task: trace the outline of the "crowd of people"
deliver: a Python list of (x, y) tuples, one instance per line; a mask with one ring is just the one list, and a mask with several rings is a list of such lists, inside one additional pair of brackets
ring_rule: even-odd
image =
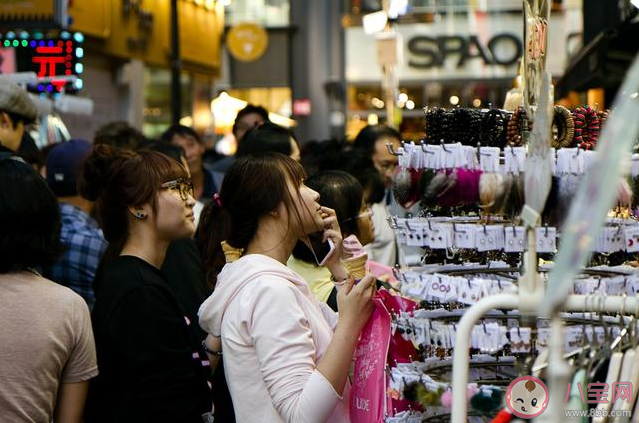
[[(390, 214), (406, 213), (395, 202), (390, 190), (397, 159), (386, 146), (399, 147), (400, 133), (383, 125), (365, 127), (352, 143), (332, 140), (299, 142), (292, 131), (269, 121), (266, 109), (251, 105), (239, 112), (232, 132), (239, 143), (236, 155), (209, 162), (204, 144), (197, 131), (182, 125), (170, 126), (158, 140), (149, 140), (125, 122), (114, 122), (98, 130), (92, 140), (74, 139), (41, 149), (38, 159), (20, 153), (26, 125), (36, 120), (36, 109), (22, 89), (8, 81), (0, 81), (0, 218), (4, 225), (0, 238), (0, 316), (4, 323), (0, 353), (0, 416), (10, 422), (242, 422), (349, 422), (349, 371), (357, 338), (373, 309), (372, 298), (379, 284), (392, 279), (391, 267), (416, 259), (400, 248), (385, 218)], [(377, 271), (356, 281), (342, 261), (350, 247), (362, 245)], [(321, 263), (309, 237), (316, 236), (334, 247)]]

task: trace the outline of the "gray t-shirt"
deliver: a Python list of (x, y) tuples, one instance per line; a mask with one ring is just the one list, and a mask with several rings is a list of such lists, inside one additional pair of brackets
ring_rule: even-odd
[(15, 423), (29, 422), (38, 423), (48, 423), (52, 420), (60, 383), (74, 383), (86, 381), (98, 374), (95, 347), (89, 311), (85, 301), (70, 289), (28, 272), (0, 274), (0, 420)]

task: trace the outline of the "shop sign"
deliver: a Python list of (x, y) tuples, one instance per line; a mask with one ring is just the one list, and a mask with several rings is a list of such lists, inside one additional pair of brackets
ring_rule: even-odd
[(122, 12), (124, 19), (134, 19), (137, 23), (137, 27), (140, 33), (136, 36), (127, 36), (127, 46), (132, 50), (145, 50), (149, 42), (153, 29), (154, 17), (151, 11), (142, 7), (142, 0), (123, 0), (122, 5)]
[[(524, 44), (524, 22), (522, 13), (458, 15), (430, 23), (396, 24), (394, 28), (404, 41), (402, 59), (396, 66), (398, 76), (402, 82), (433, 80), (506, 79), (517, 77), (519, 69), (519, 61), (527, 47)], [(346, 31), (346, 80), (350, 83), (367, 84), (383, 80), (382, 70), (377, 61), (375, 38), (365, 33), (362, 27), (348, 27)], [(551, 14), (547, 32), (553, 37), (546, 51), (547, 69), (554, 75), (562, 75), (568, 62), (568, 41), (574, 34), (582, 31), (582, 21), (578, 19), (580, 11)]]
[(63, 30), (57, 37), (46, 37), (40, 32), (32, 34), (25, 32), (18, 33), (8, 32), (0, 35), (0, 61), (2, 65), (1, 69), (3, 73), (26, 72), (34, 72), (41, 81), (35, 88), (36, 91), (45, 92), (62, 91), (63, 87), (67, 91), (74, 91), (82, 87), (82, 80), (78, 78), (73, 85), (65, 77), (74, 76), (79, 77), (83, 71), (83, 65), (81, 60), (84, 55), (84, 50), (82, 46), (84, 39), (83, 35), (78, 32), (72, 34)]
[(69, 0), (2, 0), (0, 3), (0, 20), (5, 28), (32, 28), (36, 27), (42, 29), (55, 27), (60, 28), (66, 28), (68, 24), (68, 17), (67, 8)]
[(241, 23), (231, 28), (227, 35), (226, 45), (231, 55), (237, 60), (245, 62), (251, 62), (259, 59), (265, 52), (268, 45), (268, 36), (265, 30), (259, 25), (251, 23)]
[(309, 116), (311, 113), (311, 99), (297, 99), (293, 101), (293, 114), (297, 116)]
[[(408, 41), (407, 48), (411, 54), (407, 66), (424, 69), (435, 67), (442, 67), (447, 59), (451, 57), (459, 57), (455, 67), (460, 68), (464, 66), (468, 60), (481, 59), (485, 65), (494, 65), (509, 66), (517, 63), (522, 54), (523, 47), (521, 39), (515, 35), (507, 33), (501, 33), (490, 38), (487, 43), (481, 42), (477, 35), (464, 36), (460, 35), (447, 35), (435, 37), (427, 36), (415, 36)], [(500, 49), (501, 44), (510, 45), (510, 48)]]

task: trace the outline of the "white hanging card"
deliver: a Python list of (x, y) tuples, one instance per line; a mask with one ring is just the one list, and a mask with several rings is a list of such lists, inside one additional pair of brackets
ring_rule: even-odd
[(525, 166), (526, 154), (525, 147), (508, 147), (504, 149), (504, 153), (506, 172), (511, 173), (521, 173), (525, 171)]
[(639, 252), (639, 226), (629, 226), (624, 229), (625, 245), (625, 250), (628, 252)]
[(500, 170), (499, 165), (500, 149), (496, 147), (480, 147), (479, 151), (480, 159), (480, 169), (485, 172), (490, 173), (496, 173)]
[(515, 253), (524, 251), (526, 247), (526, 232), (524, 227), (520, 226), (505, 226), (504, 228), (505, 236), (504, 251), (510, 253)]
[(556, 249), (556, 228), (552, 227), (536, 227), (536, 232), (537, 252), (542, 253), (555, 253)]
[(476, 244), (475, 243), (476, 225), (472, 224), (453, 224), (454, 242), (454, 247), (458, 248), (469, 249), (474, 249)]

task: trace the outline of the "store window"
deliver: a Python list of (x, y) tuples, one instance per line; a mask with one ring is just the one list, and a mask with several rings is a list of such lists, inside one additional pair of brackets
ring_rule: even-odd
[(234, 0), (230, 5), (226, 7), (225, 24), (228, 26), (243, 22), (252, 22), (260, 24), (265, 27), (282, 27), (289, 26), (290, 21), (289, 17), (290, 5), (290, 0)]
[[(444, 12), (495, 11), (513, 11), (522, 9), (522, 0), (390, 0), (390, 7), (401, 12), (399, 14), (415, 14)], [(351, 0), (349, 5), (348, 12), (354, 14), (364, 14), (382, 10), (382, 0)], [(561, 8), (564, 2), (563, 0), (552, 0), (552, 7), (556, 10)]]
[[(501, 107), (507, 92), (513, 85), (513, 79), (494, 79), (492, 80), (460, 81), (432, 81), (418, 85), (401, 85), (396, 103), (396, 122), (399, 121), (399, 129), (404, 139), (418, 141), (424, 137), (425, 117), (423, 107), (440, 107), (449, 109), (457, 106), (461, 107), (478, 108)], [(354, 85), (349, 86), (347, 95), (348, 107), (347, 133), (349, 138), (353, 138), (362, 127), (368, 124), (387, 123), (386, 110), (381, 85)]]
[[(147, 137), (156, 138), (160, 136), (162, 132), (170, 126), (171, 122), (171, 75), (169, 70), (164, 69), (147, 67), (144, 72), (144, 85), (143, 132)], [(181, 91), (181, 108), (183, 118), (187, 118), (192, 115), (192, 102), (193, 82), (190, 74), (183, 72), (180, 77)], [(193, 122), (182, 122), (190, 126)]]

